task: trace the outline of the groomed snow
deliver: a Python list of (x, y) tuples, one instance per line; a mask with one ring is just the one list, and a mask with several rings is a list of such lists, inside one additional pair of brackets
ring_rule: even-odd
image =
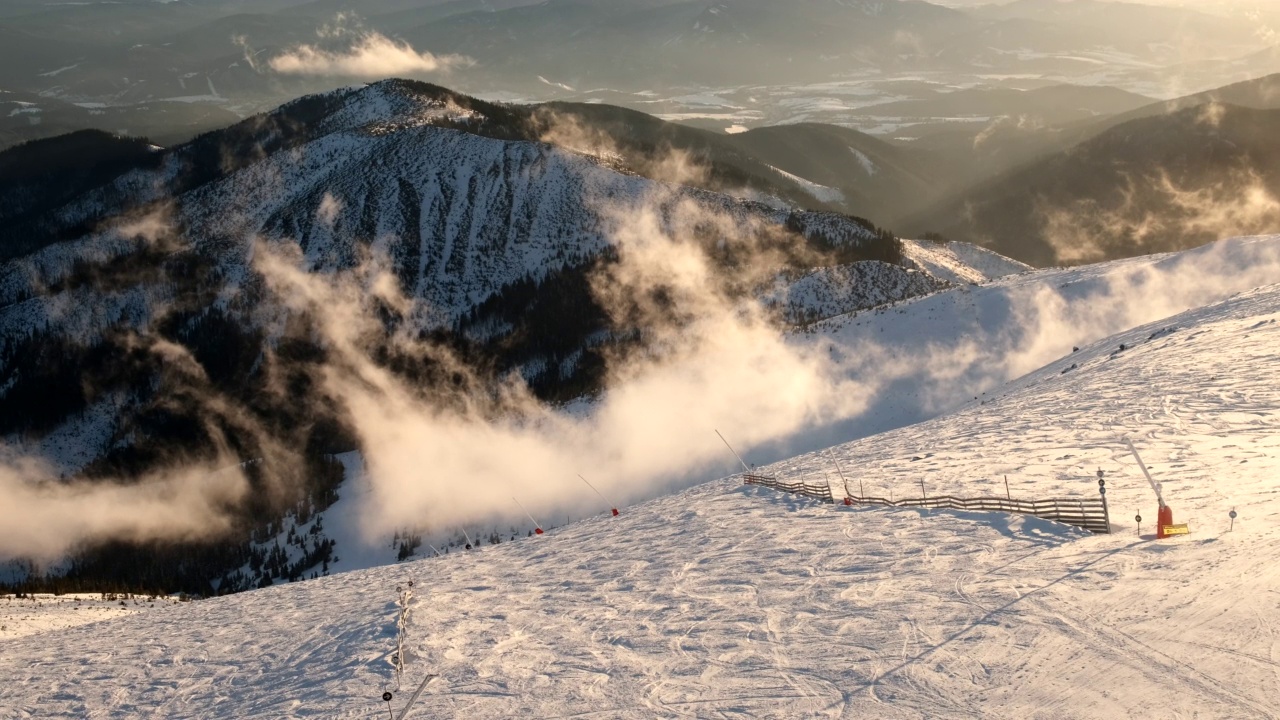
[[(435, 674), (403, 717), (741, 717), (954, 718), (1277, 717), (1280, 706), (1280, 572), (1274, 560), (1280, 547), (1280, 384), (1275, 381), (1280, 340), (1280, 285), (1266, 285), (1099, 339), (940, 418), (833, 448), (855, 489), (860, 478), (869, 493), (949, 492), (964, 495), (1003, 494), (1005, 474), (1015, 497), (1096, 496), (1096, 469), (1106, 472), (1114, 534), (1094, 536), (1046, 521), (998, 514), (845, 508), (741, 486), (731, 477), (516, 542), (171, 607), (99, 624), (52, 631), (0, 643), (0, 706), (9, 717), (381, 717), (383, 689), (395, 690), (391, 708), (398, 714), (426, 676)], [(1152, 540), (1155, 498), (1121, 442), (1133, 438), (1190, 536), (1167, 541)], [(1127, 268), (1168, 265), (1173, 258), (1043, 273), (1068, 298)], [(397, 690), (390, 657), (395, 645), (396, 587), (416, 583), (404, 677)], [(810, 453), (761, 469), (786, 478), (841, 483), (828, 456)], [(1227, 257), (1261, 247), (1260, 239), (1213, 250)], [(904, 311), (923, 313), (941, 298), (912, 302)], [(1204, 264), (1215, 256), (1205, 251), (1181, 259)], [(1140, 536), (1132, 516), (1144, 515)]]

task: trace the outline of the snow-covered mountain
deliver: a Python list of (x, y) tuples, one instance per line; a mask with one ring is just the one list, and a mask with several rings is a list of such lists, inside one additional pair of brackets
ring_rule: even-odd
[[(0, 645), (0, 704), (17, 717), (140, 715), (373, 717), (391, 711), (401, 717), (705, 716), (718, 713), (770, 717), (1110, 717), (1172, 712), (1203, 717), (1273, 717), (1280, 701), (1274, 675), (1277, 575), (1269, 565), (1280, 540), (1275, 476), (1280, 464), (1280, 399), (1274, 379), (1280, 322), (1280, 237), (1236, 239), (1186, 253), (1030, 273), (976, 287), (964, 285), (889, 309), (826, 321), (792, 342), (827, 344), (833, 352), (870, 352), (873, 337), (903, 360), (969, 337), (971, 345), (949, 355), (956, 394), (984, 387), (975, 399), (954, 398), (936, 418), (758, 468), (788, 480), (828, 483), (844, 494), (834, 460), (869, 493), (938, 491), (977, 497), (1006, 491), (1018, 497), (1095, 496), (1099, 468), (1108, 481), (1112, 535), (1091, 535), (1052, 522), (994, 513), (843, 507), (741, 486), (734, 476), (594, 517), (515, 542), (133, 614), (129, 617), (9, 640)], [(1152, 539), (1156, 500), (1122, 439), (1133, 439), (1189, 536), (1163, 542)], [(400, 658), (401, 593), (413, 580)], [(1005, 362), (980, 379), (963, 373), (999, 358)]]
[[(37, 172), (15, 173), (0, 188), (0, 253), (0, 430), (11, 450), (43, 459), (57, 476), (135, 477), (183, 456), (220, 457), (227, 463), (266, 459), (246, 469), (265, 505), (252, 510), (263, 557), (247, 550), (208, 561), (221, 569), (179, 582), (215, 582), (227, 569), (272, 567), (267, 579), (324, 572), (329, 557), (320, 531), (290, 537), (272, 506), (297, 503), (290, 518), (307, 525), (315, 508), (328, 503), (344, 472), (333, 456), (360, 446), (332, 399), (316, 388), (328, 352), (314, 328), (268, 288), (258, 264), (265, 255), (293, 250), (303, 271), (316, 278), (386, 277), (361, 287), (369, 296), (390, 293), (400, 298), (382, 310), (384, 326), (371, 352), (419, 392), (454, 392), (460, 375), (439, 358), (405, 354), (400, 338), (429, 339), (489, 381), (519, 374), (541, 400), (570, 401), (601, 391), (612, 361), (644, 348), (650, 330), (609, 314), (599, 299), (602, 274), (618, 264), (619, 238), (654, 217), (655, 232), (691, 237), (718, 265), (712, 282), (730, 296), (762, 299), (784, 323), (808, 323), (1023, 269), (1016, 262), (966, 262), (953, 252), (900, 241), (863, 219), (793, 209), (783, 199), (749, 186), (734, 194), (705, 189), (736, 175), (711, 164), (701, 188), (661, 179), (656, 156), (637, 171), (637, 154), (582, 147), (531, 108), (484, 103), (418, 82), (389, 81), (307, 98), (169, 150), (84, 134), (71, 149), (54, 140), (21, 151), (52, 159)], [(277, 534), (306, 557), (267, 559)]]

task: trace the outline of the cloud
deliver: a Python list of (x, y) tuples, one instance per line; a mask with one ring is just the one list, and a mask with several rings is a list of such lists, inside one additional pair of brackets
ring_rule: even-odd
[(326, 227), (332, 230), (335, 222), (344, 207), (344, 203), (339, 199), (330, 193), (326, 191), (323, 195), (316, 212), (317, 219)]
[(1173, 249), (1188, 242), (1188, 238), (1204, 242), (1229, 237), (1280, 231), (1280, 202), (1257, 171), (1247, 167), (1230, 171), (1224, 179), (1204, 179), (1194, 184), (1177, 182), (1168, 171), (1160, 170), (1148, 176), (1127, 176), (1118, 193), (1119, 202), (1106, 204), (1092, 198), (1077, 199), (1064, 206), (1039, 201), (1035, 209), (1042, 223), (1042, 234), (1053, 249), (1059, 262), (1069, 264), (1098, 261), (1108, 256), (1114, 247), (1121, 246), (1131, 253), (1135, 250), (1149, 252)]
[(11, 457), (0, 461), (0, 538), (0, 556), (19, 557), (45, 562), (55, 560), (83, 544), (107, 539), (134, 541), (198, 539), (226, 533), (234, 526), (230, 509), (244, 498), (249, 485), (236, 465), (221, 469), (213, 465), (200, 464), (129, 480), (63, 481), (43, 462), (29, 457)]
[[(985, 309), (957, 315), (958, 332), (943, 332), (935, 341), (831, 343), (824, 333), (789, 338), (744, 289), (774, 266), (761, 226), (693, 203), (657, 201), (626, 209), (613, 208), (610, 219), (619, 261), (598, 270), (591, 289), (618, 324), (639, 327), (645, 344), (633, 354), (611, 356), (605, 390), (589, 404), (569, 412), (539, 403), (517, 377), (490, 384), (445, 349), (420, 342), (412, 332), (398, 333), (395, 342), (457, 376), (461, 391), (446, 402), (402, 380), (375, 361), (366, 341), (383, 331), (387, 307), (407, 318), (414, 310), (376, 261), (346, 276), (323, 276), (307, 272), (293, 246), (258, 246), (255, 263), (277, 300), (292, 313), (311, 315), (331, 357), (322, 374), (324, 392), (335, 399), (358, 436), (372, 490), (358, 501), (370, 540), (407, 527), (441, 535), (460, 525), (489, 528), (525, 523), (513, 496), (540, 518), (599, 512), (598, 501), (576, 478), (581, 472), (615, 502), (629, 503), (735, 469), (713, 432), (716, 428), (756, 459), (781, 457), (932, 417), (1067, 354), (1073, 344), (1084, 344), (1280, 278), (1280, 256), (1273, 245), (1230, 244), (1155, 263), (1118, 264), (1067, 290), (1052, 282), (1018, 284), (984, 294)], [(727, 281), (708, 250), (723, 238), (743, 260), (743, 286)]]
[(393, 40), (378, 32), (363, 32), (341, 49), (330, 49), (316, 45), (298, 45), (270, 59), (268, 65), (280, 74), (365, 78), (373, 79), (391, 76), (436, 72), (470, 62), (462, 56), (438, 56), (428, 52), (419, 52), (406, 42)]
[(120, 239), (144, 242), (148, 246), (161, 251), (172, 251), (182, 246), (174, 224), (175, 206), (170, 202), (160, 202), (123, 216), (110, 227)]
[(252, 47), (247, 36), (240, 34), (233, 34), (230, 38), (232, 43), (241, 49), (243, 58), (247, 65), (255, 72), (261, 72), (256, 58), (257, 54)]
[(705, 183), (708, 175), (704, 166), (693, 159), (688, 153), (667, 147), (659, 151), (643, 152), (629, 152), (619, 144), (618, 139), (596, 125), (584, 122), (576, 115), (537, 107), (533, 117), (540, 141), (577, 153), (593, 157), (614, 168), (627, 169), (658, 181), (686, 185), (699, 185)]
[(691, 203), (655, 201), (635, 208), (611, 210), (610, 219), (619, 260), (594, 278), (593, 292), (618, 322), (638, 328), (646, 343), (636, 354), (611, 356), (607, 387), (588, 412), (574, 415), (537, 402), (517, 377), (488, 385), (444, 349), (417, 341), (412, 333), (397, 335), (397, 344), (456, 376), (466, 390), (445, 400), (412, 386), (374, 362), (364, 340), (381, 332), (376, 307), (394, 307), (407, 316), (414, 312), (375, 263), (347, 276), (317, 276), (304, 270), (295, 250), (258, 246), (254, 267), (265, 277), (275, 299), (292, 313), (312, 316), (331, 358), (322, 373), (323, 390), (340, 404), (358, 436), (373, 487), (362, 510), (371, 536), (407, 526), (438, 531), (461, 524), (519, 520), (514, 495), (536, 515), (591, 510), (595, 495), (584, 495), (579, 473), (586, 474), (606, 495), (626, 501), (650, 497), (659, 491), (725, 468), (726, 455), (712, 431), (717, 428), (746, 447), (775, 442), (808, 427), (857, 414), (865, 405), (866, 393), (859, 380), (841, 375), (824, 349), (790, 346), (759, 304), (741, 299), (707, 252), (705, 237), (723, 237), (745, 256), (738, 269), (743, 278), (760, 277), (771, 262), (766, 230)]

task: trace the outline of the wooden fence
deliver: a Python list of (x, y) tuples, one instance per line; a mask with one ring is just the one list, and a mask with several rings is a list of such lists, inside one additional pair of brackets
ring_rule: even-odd
[[(878, 497), (846, 497), (846, 504), (880, 505), (890, 507), (914, 507), (932, 509), (948, 509), (1013, 513), (1030, 515), (1079, 527), (1097, 534), (1109, 534), (1109, 513), (1105, 496), (1101, 494), (1096, 498), (1060, 498), (1041, 500), (1021, 500), (994, 497), (962, 498), (947, 495), (894, 500)], [(829, 502), (834, 502), (829, 485), (812, 485), (805, 483), (784, 483), (767, 476), (744, 474), (745, 483), (812, 497)]]
[(752, 474), (743, 474), (745, 484), (752, 485), (757, 485), (780, 491), (807, 496), (829, 503), (835, 503), (829, 484), (810, 484), (802, 482), (792, 483), (781, 482), (772, 477)]

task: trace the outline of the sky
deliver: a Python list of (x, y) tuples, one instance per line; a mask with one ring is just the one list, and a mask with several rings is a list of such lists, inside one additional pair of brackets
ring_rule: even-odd
[[(1243, 10), (1274, 10), (1274, 4), (1280, 4), (1277, 0), (1122, 0), (1126, 2), (1191, 8), (1204, 11)], [(953, 7), (968, 7), (995, 4), (1005, 4), (1013, 0), (931, 0), (934, 4), (945, 5)]]

